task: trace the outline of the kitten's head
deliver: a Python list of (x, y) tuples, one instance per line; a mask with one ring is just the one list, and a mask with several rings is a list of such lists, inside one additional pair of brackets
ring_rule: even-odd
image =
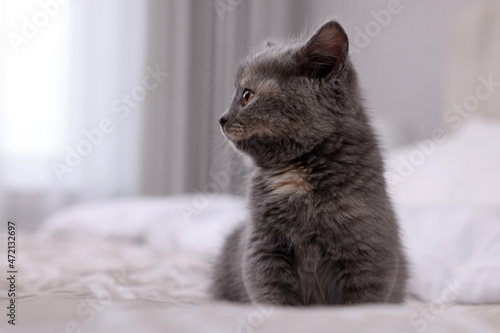
[(307, 42), (280, 45), (268, 42), (266, 48), (248, 59), (241, 64), (236, 79), (234, 97), (228, 109), (220, 119), (223, 132), (228, 139), (239, 150), (250, 156), (258, 166), (273, 167), (291, 162), (313, 149), (347, 123), (355, 121), (357, 88), (356, 76), (348, 59), (348, 38), (341, 26), (336, 22), (325, 23)]

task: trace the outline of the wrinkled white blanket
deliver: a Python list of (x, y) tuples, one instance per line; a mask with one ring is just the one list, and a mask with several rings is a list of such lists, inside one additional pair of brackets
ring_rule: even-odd
[[(410, 264), (411, 277), (409, 283), (409, 293), (419, 300), (429, 302), (438, 300), (450, 303), (482, 304), (487, 303), (500, 304), (500, 205), (456, 205), (450, 204), (437, 207), (398, 207), (405, 248)], [(245, 218), (245, 206), (243, 200), (235, 197), (217, 196), (208, 198), (205, 206), (196, 213), (194, 209), (198, 200), (197, 195), (158, 199), (128, 199), (72, 207), (53, 216), (45, 223), (41, 231), (48, 237), (65, 235), (84, 238), (91, 235), (95, 242), (101, 239), (119, 239), (146, 243), (166, 256), (177, 257), (203, 258), (205, 262), (212, 259), (220, 248), (224, 236), (237, 223)], [(449, 289), (456, 291), (444, 298), (443, 293), (447, 294)], [(191, 212), (187, 221), (186, 211)]]

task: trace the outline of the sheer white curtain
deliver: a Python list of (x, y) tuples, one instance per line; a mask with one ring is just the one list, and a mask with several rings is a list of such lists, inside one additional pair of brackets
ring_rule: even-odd
[[(2, 0), (0, 9), (2, 36), (0, 44), (2, 81), (0, 87), (0, 219), (16, 219), (20, 228), (31, 229), (54, 209), (73, 201), (131, 194), (137, 192), (141, 119), (144, 101), (148, 92), (144, 87), (144, 77), (152, 69), (144, 62), (145, 2), (130, 0), (86, 1), (41, 0)], [(150, 87), (155, 81), (145, 81)]]

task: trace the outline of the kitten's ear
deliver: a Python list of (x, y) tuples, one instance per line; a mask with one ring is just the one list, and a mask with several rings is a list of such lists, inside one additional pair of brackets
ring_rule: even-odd
[(333, 72), (337, 71), (342, 68), (346, 60), (348, 53), (348, 37), (340, 24), (335, 21), (330, 21), (322, 26), (298, 52), (297, 56), (299, 66), (305, 75), (314, 78), (322, 78)]

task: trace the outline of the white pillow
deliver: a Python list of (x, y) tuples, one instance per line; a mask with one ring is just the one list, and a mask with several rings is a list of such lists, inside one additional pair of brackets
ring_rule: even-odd
[(410, 268), (409, 291), (423, 301), (435, 303), (500, 303), (500, 205), (460, 205), (456, 204), (431, 207), (399, 207), (398, 212), (403, 232), (405, 248), (410, 262)]
[(417, 144), (408, 146), (390, 153), (387, 162), (387, 170), (386, 174), (391, 194), (394, 202), (406, 204), (428, 204), (451, 203), (500, 203), (500, 122), (488, 122), (479, 118), (468, 120), (458, 132), (442, 140), (424, 140)]

